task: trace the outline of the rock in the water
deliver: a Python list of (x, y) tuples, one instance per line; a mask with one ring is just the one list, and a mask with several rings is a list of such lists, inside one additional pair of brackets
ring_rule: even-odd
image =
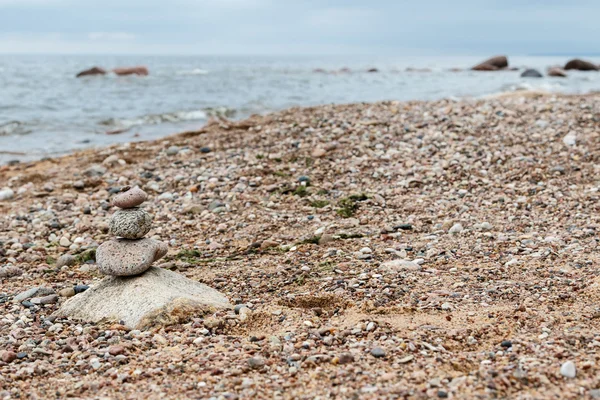
[(544, 76), (540, 73), (540, 72), (535, 69), (526, 69), (521, 75), (521, 77), (529, 77), (540, 78)]
[(572, 59), (566, 63), (564, 69), (567, 70), (571, 70), (571, 69), (583, 71), (595, 71), (600, 70), (598, 66), (590, 62), (579, 59)]
[(136, 75), (145, 76), (149, 74), (148, 68), (144, 66), (134, 66), (132, 67), (121, 67), (115, 68), (111, 71), (113, 72), (117, 75), (121, 76), (132, 75)]
[(77, 78), (85, 76), (98, 75), (104, 75), (107, 73), (106, 70), (100, 67), (95, 66), (86, 70), (84, 70), (80, 72), (76, 75)]
[(567, 361), (561, 365), (560, 371), (561, 375), (567, 378), (575, 378), (576, 376), (576, 368), (575, 364), (571, 361)]
[(153, 267), (141, 275), (134, 277), (107, 277), (85, 292), (66, 301), (55, 315), (62, 317), (68, 317), (89, 322), (97, 322), (102, 320), (117, 321), (123, 321), (127, 327), (134, 329), (145, 329), (184, 322), (190, 318), (213, 313), (218, 309), (232, 308), (226, 297), (220, 292), (201, 283), (193, 281), (177, 273), (159, 268)]
[(567, 77), (567, 75), (565, 71), (562, 68), (558, 67), (552, 67), (547, 70), (547, 75), (551, 77)]
[(138, 239), (143, 237), (150, 231), (152, 224), (152, 217), (145, 210), (138, 208), (131, 208), (118, 210), (112, 216), (109, 223), (110, 233), (116, 236), (128, 239)]
[(472, 70), (483, 71), (490, 71), (502, 69), (508, 67), (508, 60), (506, 56), (495, 56), (473, 67), (472, 66)]
[(145, 192), (137, 186), (118, 194), (114, 196), (112, 200), (112, 204), (117, 207), (124, 209), (137, 207), (145, 201), (146, 201), (148, 196), (146, 192)]
[(147, 270), (156, 261), (166, 255), (168, 249), (166, 244), (155, 240), (146, 238), (137, 240), (120, 239), (116, 239), (105, 242), (98, 247), (96, 251), (96, 258), (99, 271), (107, 275), (124, 276), (138, 275)]

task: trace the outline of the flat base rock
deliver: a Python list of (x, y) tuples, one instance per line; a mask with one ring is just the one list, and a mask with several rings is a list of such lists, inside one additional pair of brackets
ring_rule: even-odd
[(90, 322), (111, 321), (122, 322), (131, 329), (148, 329), (160, 326), (181, 323), (193, 317), (197, 317), (212, 313), (218, 310), (232, 307), (225, 296), (218, 291), (206, 285), (191, 280), (177, 273), (156, 267), (152, 267), (141, 275), (129, 277), (115, 276), (106, 277), (86, 291), (67, 300), (54, 315)]

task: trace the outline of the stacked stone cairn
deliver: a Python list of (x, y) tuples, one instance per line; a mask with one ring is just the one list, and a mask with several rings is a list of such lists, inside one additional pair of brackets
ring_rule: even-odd
[(96, 251), (96, 260), (100, 272), (108, 275), (84, 292), (67, 300), (54, 315), (58, 317), (65, 317), (92, 322), (108, 320), (118, 322), (132, 329), (150, 329), (155, 327), (178, 323), (210, 314), (219, 310), (232, 308), (226, 296), (214, 289), (170, 270), (152, 266), (157, 260), (166, 255), (168, 247), (163, 243), (144, 236), (151, 230), (152, 216), (140, 207), (147, 198), (147, 194), (138, 187), (126, 187), (113, 198), (112, 204), (119, 208), (112, 216), (109, 225), (110, 233), (117, 237), (101, 244)]
[(150, 231), (152, 224), (152, 216), (146, 211), (140, 207), (147, 199), (147, 195), (143, 190), (137, 187), (124, 187), (121, 192), (114, 196), (112, 204), (119, 208), (112, 216), (109, 223), (109, 229), (111, 234), (117, 237), (101, 244), (97, 249), (96, 254), (97, 265), (101, 273), (112, 276), (130, 276), (142, 274), (152, 266), (152, 264), (167, 254), (168, 249), (166, 243), (143, 237)]

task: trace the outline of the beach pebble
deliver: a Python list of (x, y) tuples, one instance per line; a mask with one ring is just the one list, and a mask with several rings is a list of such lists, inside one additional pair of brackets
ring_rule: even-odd
[(75, 295), (75, 291), (73, 287), (69, 287), (59, 291), (59, 295), (62, 297), (71, 297)]
[(0, 355), (0, 360), (1, 360), (6, 363), (10, 363), (17, 359), (17, 354), (11, 351), (3, 351)]
[(64, 254), (57, 259), (56, 264), (56, 268), (60, 268), (64, 266), (71, 266), (75, 264), (77, 259), (73, 256), (69, 254)]
[(59, 242), (60, 246), (65, 247), (69, 247), (71, 245), (71, 241), (66, 237), (64, 236), (60, 238)]
[(74, 288), (74, 293), (77, 294), (82, 293), (89, 289), (89, 286), (87, 285), (76, 285)]
[(567, 361), (561, 365), (560, 370), (561, 375), (567, 378), (575, 378), (576, 376), (576, 368), (575, 364), (571, 361)]
[(96, 252), (96, 258), (99, 271), (105, 275), (127, 276), (140, 274), (145, 271), (156, 261), (166, 255), (168, 248), (166, 244), (155, 240), (146, 238), (138, 240), (118, 239), (110, 240), (103, 243), (99, 246)]
[(0, 278), (8, 278), (21, 275), (23, 272), (21, 269), (15, 266), (9, 266), (11, 265), (8, 266), (0, 267)]
[(257, 369), (263, 367), (265, 364), (265, 362), (263, 358), (259, 357), (252, 357), (247, 360), (247, 362), (250, 368), (255, 369)]
[(9, 188), (5, 188), (5, 189), (0, 190), (0, 201), (9, 200), (13, 198), (15, 194), (13, 190)]
[(113, 345), (108, 348), (108, 353), (111, 355), (115, 356), (126, 353), (125, 352), (125, 348), (123, 346), (117, 345)]
[(84, 171), (83, 174), (88, 177), (100, 177), (106, 173), (107, 169), (105, 167), (96, 164), (91, 166)]
[(376, 358), (381, 358), (386, 356), (386, 354), (385, 350), (379, 347), (376, 347), (371, 350), (371, 355)]
[(462, 224), (458, 223), (456, 223), (449, 229), (448, 233), (453, 234), (458, 234), (462, 232), (463, 231), (463, 227)]
[(137, 207), (138, 206), (147, 200), (148, 196), (147, 193), (137, 186), (136, 186), (126, 191), (120, 193), (114, 196), (112, 200), (112, 204), (117, 207), (124, 209)]
[(338, 363), (341, 364), (348, 364), (354, 362), (354, 356), (350, 353), (342, 353), (338, 358)]
[(49, 295), (54, 293), (54, 289), (43, 287), (35, 287), (30, 289), (29, 289), (20, 293), (13, 298), (13, 302), (18, 303), (36, 296), (40, 297), (41, 296)]
[(406, 260), (402, 260), (396, 259), (398, 260), (393, 260), (382, 263), (381, 267), (391, 272), (402, 271), (402, 270), (413, 271), (419, 271), (423, 268), (418, 264), (412, 261)]
[(128, 239), (138, 239), (143, 237), (150, 231), (152, 224), (152, 217), (145, 210), (138, 208), (118, 209), (111, 217), (109, 224), (110, 233), (116, 236)]
[(40, 305), (53, 304), (57, 302), (58, 300), (58, 295), (54, 294), (53, 294), (42, 297), (36, 297), (31, 299), (31, 303), (33, 304)]
[(90, 366), (95, 370), (99, 369), (101, 366), (101, 364), (98, 358), (94, 357), (95, 358), (90, 359)]
[(174, 199), (174, 195), (173, 194), (169, 192), (164, 192), (166, 193), (163, 193), (158, 196), (158, 200), (172, 201)]
[(166, 150), (166, 154), (170, 156), (176, 155), (180, 152), (180, 148), (176, 146), (171, 146)]

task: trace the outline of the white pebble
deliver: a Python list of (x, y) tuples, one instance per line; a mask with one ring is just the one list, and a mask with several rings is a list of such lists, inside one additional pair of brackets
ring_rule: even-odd
[(0, 201), (9, 200), (13, 198), (15, 193), (14, 192), (13, 190), (9, 188), (5, 188), (5, 189), (0, 190)]
[(460, 223), (456, 223), (450, 228), (448, 232), (451, 234), (458, 234), (463, 231), (463, 227)]
[(571, 361), (567, 361), (561, 365), (560, 371), (561, 375), (567, 378), (575, 378), (576, 376), (576, 368), (575, 364)]

